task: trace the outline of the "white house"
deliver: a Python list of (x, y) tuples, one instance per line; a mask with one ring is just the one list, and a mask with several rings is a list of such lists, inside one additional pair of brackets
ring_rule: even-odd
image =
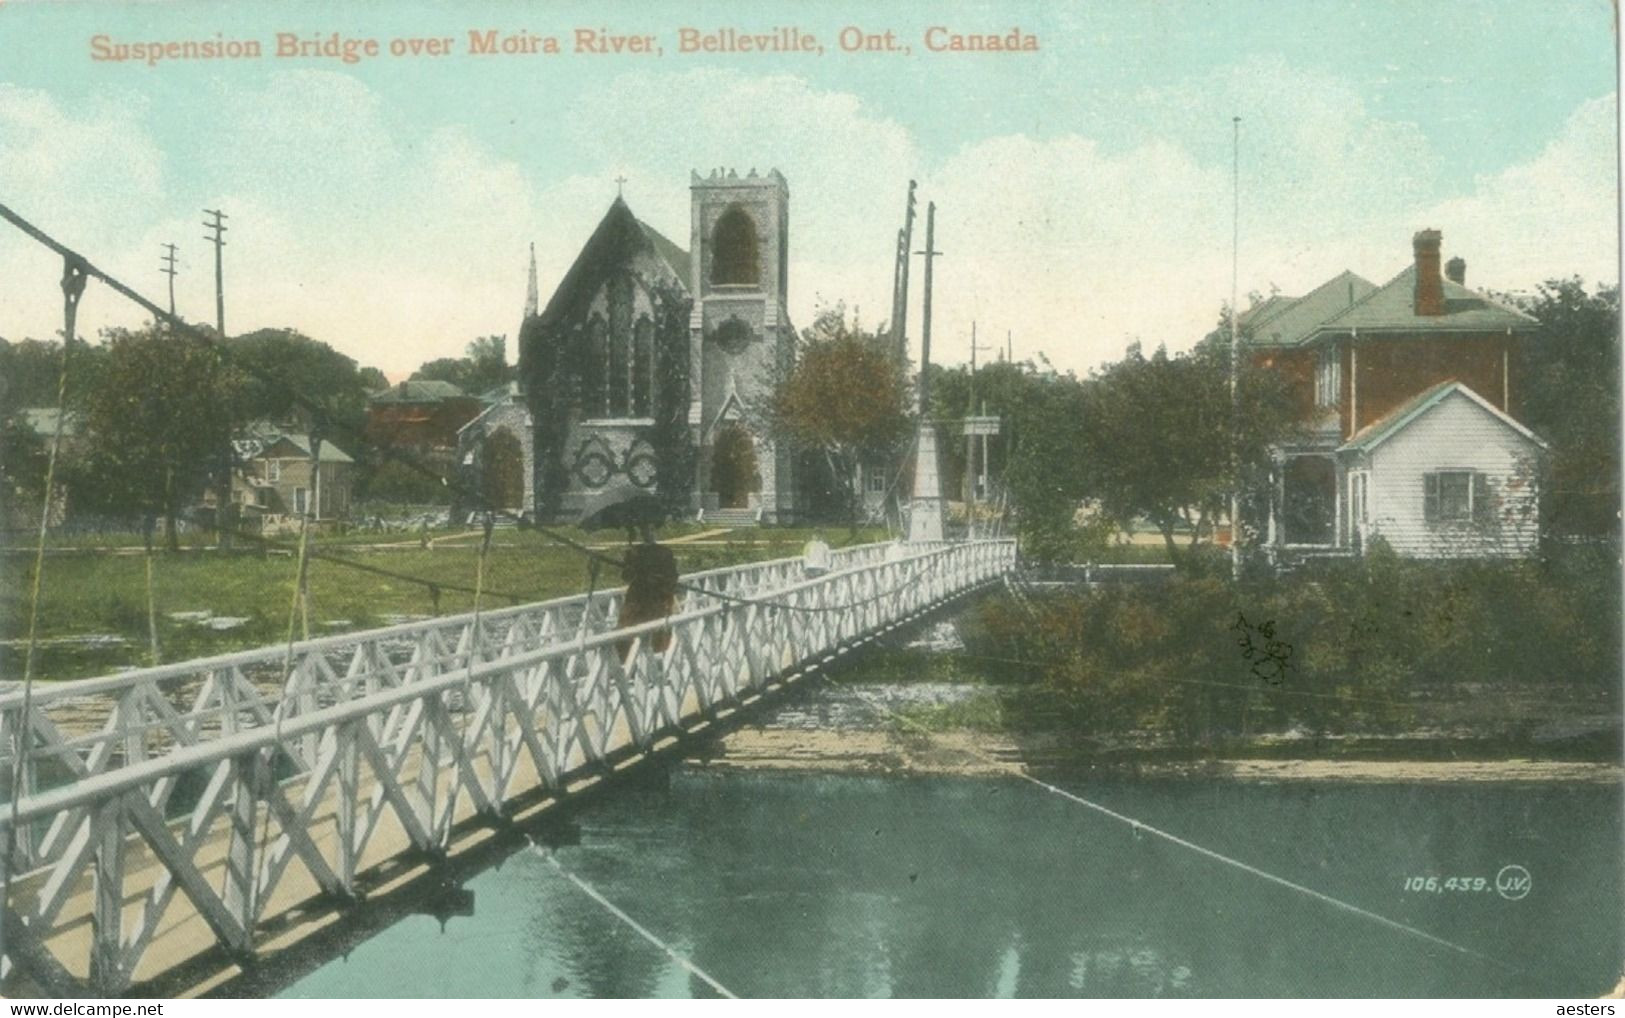
[(1521, 557), (1534, 553), (1538, 539), (1538, 464), (1547, 443), (1460, 381), (1437, 384), (1359, 432), (1336, 451), (1347, 483), (1348, 537), (1352, 547), (1362, 548), (1379, 536), (1399, 554), (1414, 557)]

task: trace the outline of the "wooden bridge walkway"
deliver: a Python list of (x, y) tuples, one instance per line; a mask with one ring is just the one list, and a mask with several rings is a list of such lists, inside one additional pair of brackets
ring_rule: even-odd
[(378, 896), (481, 847), (512, 825), (658, 753), (863, 640), (1003, 576), (1016, 562), (1011, 540), (862, 546), (833, 553), (830, 573), (808, 578), (799, 557), (692, 574), (671, 618), (618, 629), (622, 590), (308, 641), (242, 653), (37, 688), (25, 714), (21, 691), (0, 694), (0, 771), (10, 779), (19, 730), (27, 733), (11, 889), (0, 946), (0, 991), (9, 996), (208, 991), (352, 912), (367, 895)]

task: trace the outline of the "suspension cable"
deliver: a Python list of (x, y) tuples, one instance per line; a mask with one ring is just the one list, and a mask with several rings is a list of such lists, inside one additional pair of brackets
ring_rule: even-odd
[(553, 853), (546, 850), (532, 838), (530, 840), (533, 850), (558, 872), (592, 900), (629, 927), (641, 937), (659, 949), (682, 968), (705, 983), (720, 995), (728, 999), (738, 999), (736, 995), (688, 958), (677, 951), (631, 917), (588, 883), (559, 863)]
[[(1129, 826), (1134, 831), (1147, 833), (1198, 854), (1391, 929), (1478, 960), (1508, 969), (1518, 970), (1519, 966), (1486, 954), (1300, 884), (1191, 841), (1044, 781), (973, 747), (962, 747), (964, 751), (1001, 771), (1038, 787), (1045, 791)], [(933, 739), (935, 735), (929, 727), (878, 702), (851, 684), (841, 682), (820, 667), (814, 667), (830, 685), (847, 689), (876, 711)]]
[[(0, 911), (10, 911), (10, 887), (16, 859), (17, 826), (23, 785), (27, 776), (27, 757), (33, 743), (32, 706), (33, 683), (38, 647), (38, 621), (43, 582), (46, 539), (54, 500), (55, 477), (67, 411), (67, 391), (71, 349), (76, 333), (77, 308), (87, 282), (87, 266), (77, 256), (65, 255), (61, 287), (64, 297), (64, 330), (57, 398), (57, 414), (48, 456), (31, 586), (27, 643), (24, 660), (23, 697), (14, 734), (16, 743), (11, 788), (10, 816), (7, 824), (3, 859), (0, 863)], [(0, 943), (5, 939), (0, 930)]]

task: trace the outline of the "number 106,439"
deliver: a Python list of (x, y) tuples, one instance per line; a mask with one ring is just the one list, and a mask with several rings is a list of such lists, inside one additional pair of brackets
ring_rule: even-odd
[(1483, 877), (1464, 877), (1410, 876), (1404, 880), (1404, 891), (1411, 892), (1442, 893), (1447, 892), (1481, 892), (1491, 890), (1491, 885), (1488, 879)]

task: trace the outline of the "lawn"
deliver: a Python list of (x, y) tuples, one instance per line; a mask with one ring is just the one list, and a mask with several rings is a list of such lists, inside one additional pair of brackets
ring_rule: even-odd
[[(45, 681), (84, 677), (149, 663), (145, 557), (111, 535), (73, 542), (58, 540), (46, 560), (39, 618), (40, 649), (36, 674)], [(177, 554), (159, 552), (153, 556), (153, 589), (163, 661), (172, 661), (277, 643), (286, 639), (296, 566), (294, 556), (283, 551), (222, 554), (195, 545)], [(454, 530), (431, 532), (432, 547), (422, 548), (416, 535), (375, 535), (375, 542), (359, 542), (354, 534), (313, 539), (313, 548), (328, 556), (310, 562), (310, 631), (315, 635), (381, 626), (411, 616), (450, 614), (472, 609), (472, 594), (442, 589), (437, 597), (422, 583), (371, 574), (345, 565), (351, 562), (450, 586), (474, 587), (480, 534)], [(494, 534), (484, 582), (489, 607), (542, 600), (586, 590), (589, 580), (588, 564), (580, 553), (534, 532), (503, 529)], [(691, 525), (664, 532), (683, 572), (798, 554), (812, 531), (805, 528), (743, 529), (710, 534)], [(25, 546), (0, 552), (0, 679), (19, 679), (23, 671), (33, 557)], [(613, 556), (623, 544), (617, 531), (566, 533)], [(832, 546), (886, 539), (882, 531), (833, 529), (824, 535)], [(171, 613), (208, 613), (214, 620), (243, 620), (219, 631), (193, 618), (175, 618)], [(619, 587), (623, 582), (613, 567), (604, 567), (598, 578), (599, 587)]]

